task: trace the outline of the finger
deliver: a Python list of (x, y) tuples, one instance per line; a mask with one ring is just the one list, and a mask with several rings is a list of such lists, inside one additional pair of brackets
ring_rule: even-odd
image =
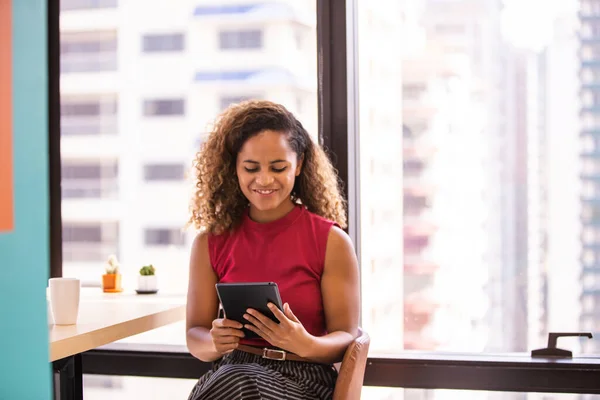
[[(270, 332), (270, 330), (258, 319), (253, 316), (248, 314), (244, 314), (244, 317), (248, 322), (262, 331), (266, 333)], [(245, 327), (248, 325), (246, 323)]]
[(268, 303), (269, 308), (273, 313), (279, 322), (287, 322), (289, 318), (275, 305), (272, 303)]
[(269, 341), (270, 343), (270, 335), (266, 333), (259, 328), (256, 327), (256, 326), (249, 324), (245, 324), (244, 327), (249, 330), (255, 333), (265, 340)]
[(273, 321), (272, 320), (261, 313), (253, 309), (247, 309), (247, 313), (256, 320), (258, 320), (263, 327), (264, 325), (265, 330), (274, 331), (277, 327), (278, 324)]
[(284, 309), (284, 313), (286, 316), (286, 317), (295, 322), (300, 322), (299, 320), (292, 311), (289, 305), (289, 303), (285, 303), (283, 309)]
[(224, 327), (240, 329), (243, 327), (243, 324), (237, 321), (232, 320), (228, 319), (222, 319), (221, 322), (221, 326)]
[(253, 315), (248, 314), (244, 314), (244, 318), (252, 324), (260, 329), (264, 332), (268, 334), (270, 334), (273, 330), (266, 324), (268, 323), (264, 321), (264, 319), (268, 319), (271, 324), (275, 324), (271, 320), (259, 313), (255, 311)]
[(220, 344), (216, 346), (215, 347), (218, 352), (222, 354), (227, 354), (231, 352), (237, 348), (238, 346), (237, 342), (236, 344), (226, 344), (222, 345)]
[(215, 335), (218, 336), (222, 337), (233, 336), (237, 337), (242, 338), (245, 336), (243, 331), (239, 330), (240, 329), (228, 328), (217, 328), (215, 331)]
[(236, 344), (237, 346), (238, 342), (239, 344), (240, 338), (232, 336), (225, 336), (223, 337), (218, 337), (214, 338), (214, 342), (223, 345)]

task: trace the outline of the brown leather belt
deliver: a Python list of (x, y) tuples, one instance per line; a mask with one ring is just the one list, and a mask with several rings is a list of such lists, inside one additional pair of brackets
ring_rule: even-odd
[(275, 349), (269, 348), (262, 348), (254, 347), (246, 345), (239, 344), (237, 349), (251, 354), (262, 356), (262, 358), (279, 361), (286, 361), (284, 360), (307, 362), (312, 362), (293, 353), (282, 350)]

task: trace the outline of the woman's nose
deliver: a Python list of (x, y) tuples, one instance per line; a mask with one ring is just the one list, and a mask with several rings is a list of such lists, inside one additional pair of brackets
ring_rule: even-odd
[(273, 181), (274, 180), (270, 173), (262, 173), (258, 175), (257, 180), (256, 180), (258, 184), (262, 186), (266, 186), (270, 185)]

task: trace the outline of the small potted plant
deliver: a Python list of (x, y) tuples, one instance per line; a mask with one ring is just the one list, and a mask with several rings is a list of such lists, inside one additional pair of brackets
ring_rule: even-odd
[(150, 294), (157, 293), (158, 290), (157, 285), (157, 277), (155, 274), (156, 271), (154, 266), (151, 264), (142, 267), (139, 272), (138, 281), (138, 287), (136, 291), (139, 294)]
[(111, 293), (115, 293), (122, 292), (122, 285), (121, 287), (122, 278), (120, 272), (120, 266), (118, 261), (115, 255), (111, 255), (108, 259), (106, 269), (106, 273), (102, 277), (102, 287), (104, 292)]

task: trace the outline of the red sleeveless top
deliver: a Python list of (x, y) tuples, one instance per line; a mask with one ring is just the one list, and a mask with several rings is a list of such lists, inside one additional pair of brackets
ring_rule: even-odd
[[(250, 219), (247, 211), (240, 226), (233, 232), (215, 236), (210, 235), (208, 240), (210, 263), (218, 278), (218, 282), (228, 283), (245, 282), (277, 282), (283, 303), (289, 303), (291, 309), (309, 333), (314, 336), (324, 336), (326, 330), (320, 283), (324, 267), (325, 254), (329, 231), (335, 223), (310, 212), (298, 204), (293, 210), (280, 219), (267, 223), (258, 223)], [(260, 346), (268, 346), (267, 342), (261, 339), (242, 339), (241, 344)]]

